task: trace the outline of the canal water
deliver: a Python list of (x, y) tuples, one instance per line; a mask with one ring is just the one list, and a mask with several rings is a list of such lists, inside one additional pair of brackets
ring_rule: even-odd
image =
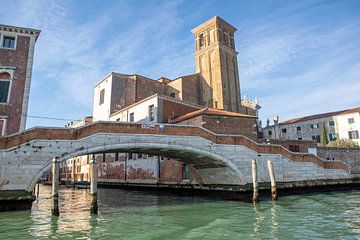
[(60, 217), (50, 217), (51, 191), (50, 186), (41, 186), (39, 199), (35, 201), (30, 211), (0, 212), (0, 240), (11, 239), (17, 240), (24, 239), (132, 239), (136, 240), (147, 239), (219, 239), (223, 240), (230, 239), (360, 239), (360, 191), (321, 193), (280, 197), (278, 202), (274, 203), (270, 199), (264, 200), (255, 206), (251, 203), (210, 198), (177, 196), (137, 191), (130, 191), (115, 189), (99, 189), (98, 195), (99, 207), (99, 215), (90, 215), (89, 211), (90, 201), (88, 190), (79, 190), (62, 188), (60, 192)]

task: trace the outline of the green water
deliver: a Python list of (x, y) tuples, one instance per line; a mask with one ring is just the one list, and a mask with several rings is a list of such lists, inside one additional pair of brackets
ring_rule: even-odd
[(50, 186), (41, 186), (39, 199), (35, 201), (31, 211), (0, 212), (0, 239), (118, 239), (224, 239), (360, 239), (360, 191), (337, 192), (281, 197), (275, 204), (270, 200), (264, 200), (255, 206), (251, 203), (196, 197), (189, 197), (165, 195), (135, 191), (129, 191), (113, 189), (99, 189), (99, 215), (89, 215), (90, 198), (86, 190), (60, 189), (60, 217), (50, 217)]

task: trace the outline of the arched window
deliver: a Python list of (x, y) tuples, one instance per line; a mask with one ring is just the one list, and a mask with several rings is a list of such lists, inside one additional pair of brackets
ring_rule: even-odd
[(204, 46), (204, 39), (203, 34), (200, 34), (199, 37), (199, 46), (200, 48)]
[(5, 72), (0, 72), (0, 103), (6, 103), (8, 102), (10, 86), (11, 76), (9, 73)]

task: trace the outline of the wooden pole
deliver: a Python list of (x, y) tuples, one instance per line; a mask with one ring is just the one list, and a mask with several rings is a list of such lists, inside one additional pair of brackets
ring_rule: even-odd
[(39, 189), (40, 183), (38, 181), (37, 186), (37, 192), (36, 195), (38, 199), (39, 196)]
[(96, 214), (98, 213), (97, 196), (97, 167), (95, 158), (90, 161), (90, 168), (91, 178), (90, 185), (91, 203), (90, 212), (94, 214)]
[(59, 194), (58, 196), (59, 188), (59, 164), (58, 159), (60, 159), (56, 156), (52, 161), (52, 201), (51, 212), (53, 216), (59, 216), (59, 209), (58, 202)]
[(258, 186), (257, 169), (257, 164), (256, 159), (253, 159), (252, 162), (252, 171), (253, 187), (253, 197), (252, 199), (254, 203), (257, 203), (259, 201), (258, 196), (259, 196), (258, 191)]
[(276, 188), (275, 173), (274, 175), (273, 165), (271, 160), (268, 160), (267, 165), (268, 163), (268, 167), (271, 183), (271, 190), (272, 200), (278, 200), (277, 192)]
[(72, 167), (71, 178), (72, 178), (71, 181), (72, 179), (72, 184), (75, 184), (75, 178), (76, 164), (75, 165), (76, 158), (72, 158), (71, 162), (72, 160)]

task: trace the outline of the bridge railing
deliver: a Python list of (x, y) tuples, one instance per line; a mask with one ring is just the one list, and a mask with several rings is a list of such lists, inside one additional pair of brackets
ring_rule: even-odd
[(0, 149), (9, 149), (34, 140), (76, 140), (91, 136), (100, 133), (116, 133), (139, 134), (171, 135), (182, 136), (194, 136), (201, 137), (215, 143), (220, 144), (242, 145), (260, 154), (279, 154), (295, 162), (312, 162), (326, 169), (341, 169), (350, 173), (348, 166), (344, 162), (328, 161), (324, 160), (312, 154), (306, 153), (296, 153), (292, 152), (280, 145), (270, 144), (264, 144), (258, 143), (242, 135), (231, 135), (217, 134), (201, 127), (185, 125), (165, 124), (157, 124), (149, 126), (148, 124), (125, 123), (115, 122), (95, 122), (95, 123), (77, 128), (50, 128), (38, 127), (30, 129), (20, 133), (4, 137), (0, 137)]

